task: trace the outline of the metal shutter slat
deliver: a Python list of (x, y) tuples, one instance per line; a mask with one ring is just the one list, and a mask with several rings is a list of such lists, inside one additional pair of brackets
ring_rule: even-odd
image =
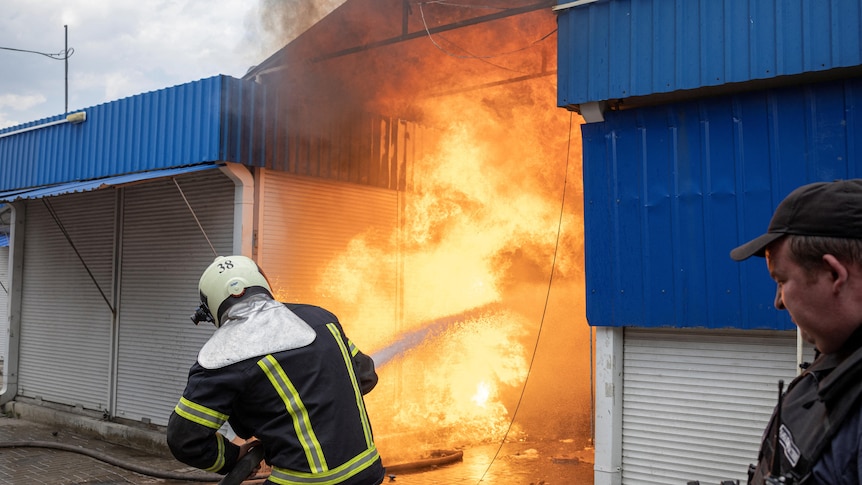
[[(20, 344), (19, 395), (90, 409), (100, 410), (108, 408), (110, 358), (111, 312), (73, 250), (40, 199), (26, 202), (27, 226), (25, 235)], [(115, 194), (112, 189), (87, 193), (63, 195), (48, 200), (107, 297), (111, 301)]]
[[(379, 237), (388, 237), (398, 226), (398, 192), (391, 190), (303, 177), (278, 172), (266, 171), (265, 176), (263, 213), (260, 231), (260, 263), (267, 273), (278, 296), (287, 301), (309, 303), (326, 307), (341, 317), (347, 316), (347, 309), (341, 309), (321, 284), (323, 271), (333, 259), (344, 253), (353, 239), (370, 231)], [(374, 282), (380, 285), (381, 294), (395, 295), (399, 271), (392, 265), (388, 280)], [(392, 305), (370, 308), (374, 304), (365, 302), (366, 309), (375, 312), (389, 322), (395, 322), (396, 308)]]
[[(128, 419), (148, 421), (158, 425), (165, 425), (185, 386), (189, 367), (195, 362), (199, 350), (215, 329), (208, 325), (194, 326), (188, 318), (199, 302), (197, 284), (201, 273), (215, 257), (172, 180), (162, 180), (125, 188), (120, 319), (116, 416)], [(227, 255), (232, 249), (234, 184), (219, 171), (214, 170), (177, 177), (178, 182), (217, 251)]]
[(624, 484), (653, 484), (684, 483), (689, 480), (699, 480), (703, 483), (718, 483), (723, 480), (736, 479), (745, 482), (748, 463), (755, 461), (762, 433), (777, 400), (777, 381), (782, 378), (788, 383), (796, 374), (796, 338), (794, 332), (769, 332), (626, 328), (625, 333), (623, 367), (623, 414), (622, 475)]

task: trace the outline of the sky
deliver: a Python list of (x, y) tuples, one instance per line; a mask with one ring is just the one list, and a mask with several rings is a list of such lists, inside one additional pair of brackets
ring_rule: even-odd
[[(138, 94), (223, 74), (240, 78), (253, 66), (262, 62), (282, 47), (296, 34), (283, 26), (272, 25), (289, 17), (272, 11), (294, 6), (285, 0), (0, 0), (0, 66), (0, 129), (65, 113), (67, 103), (69, 112)], [(66, 29), (68, 25), (68, 47), (75, 50), (68, 59), (68, 82), (66, 72), (66, 61), (34, 53), (13, 51), (6, 48), (34, 51), (61, 57), (66, 47)], [(317, 0), (292, 0), (298, 4)]]

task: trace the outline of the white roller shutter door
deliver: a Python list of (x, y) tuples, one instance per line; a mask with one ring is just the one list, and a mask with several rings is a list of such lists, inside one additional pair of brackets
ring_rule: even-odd
[[(88, 273), (88, 268), (104, 294), (111, 302), (115, 221), (115, 193), (112, 189), (29, 201), (26, 205), (27, 225), (25, 229), (18, 393), (22, 396), (98, 410), (106, 409), (109, 403), (111, 311)], [(50, 204), (86, 264), (82, 263), (45, 206), (45, 201)]]
[[(261, 224), (258, 230), (260, 244), (258, 261), (267, 273), (278, 296), (286, 301), (307, 303), (323, 306), (342, 317), (344, 312), (333, 301), (332, 290), (324, 290), (321, 286), (324, 269), (336, 257), (343, 254), (352, 240), (361, 235), (369, 240), (372, 245), (389, 239), (398, 228), (399, 204), (397, 191), (355, 184), (341, 183), (265, 170)], [(362, 282), (376, 285), (381, 294), (395, 295), (397, 291), (399, 274), (394, 257), (392, 267), (379, 272), (384, 275), (384, 281)], [(368, 307), (366, 314), (374, 314), (379, 321), (395, 322), (397, 310), (391, 299), (386, 303), (363, 302)], [(381, 265), (388, 263), (380, 260)]]
[[(124, 219), (122, 243), (123, 248), (118, 362), (117, 417), (165, 425), (185, 386), (189, 368), (195, 361), (200, 348), (215, 330), (211, 324), (195, 326), (189, 318), (199, 303), (197, 285), (201, 272), (213, 261), (214, 255), (173, 181), (169, 179), (124, 188), (123, 207)], [(228, 254), (233, 246), (233, 218), (234, 184), (217, 169), (178, 177), (178, 182), (210, 240), (220, 255)]]
[[(763, 430), (777, 401), (779, 378), (788, 383), (796, 376), (796, 337), (794, 332), (769, 332), (663, 329), (627, 329), (624, 336), (622, 482), (627, 485), (642, 484), (664, 485), (698, 479), (702, 483), (719, 483), (723, 480), (737, 479), (746, 483), (748, 465), (755, 461)], [(810, 361), (813, 352), (807, 348), (806, 356)]]

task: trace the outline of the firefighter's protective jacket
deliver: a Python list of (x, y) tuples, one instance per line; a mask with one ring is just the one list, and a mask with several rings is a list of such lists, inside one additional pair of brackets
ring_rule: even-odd
[(178, 460), (201, 469), (225, 474), (234, 468), (240, 448), (229, 441), (218, 431), (226, 421), (240, 438), (257, 437), (264, 445), (266, 462), (273, 468), (268, 482), (282, 484), (336, 484), (369, 485), (381, 483), (385, 473), (375, 445), (363, 398), (378, 382), (372, 359), (361, 352), (349, 341), (335, 315), (322, 308), (310, 305), (284, 304), (316, 333), (312, 342), (302, 347), (260, 355), (216, 368), (206, 368), (198, 361), (191, 368), (186, 389), (169, 420), (167, 438), (171, 451)]

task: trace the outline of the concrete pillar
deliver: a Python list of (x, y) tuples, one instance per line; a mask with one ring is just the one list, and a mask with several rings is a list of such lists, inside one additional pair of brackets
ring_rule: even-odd
[(595, 327), (596, 335), (595, 447), (594, 485), (621, 485), (622, 445), (622, 394), (623, 372), (623, 329), (618, 327)]

